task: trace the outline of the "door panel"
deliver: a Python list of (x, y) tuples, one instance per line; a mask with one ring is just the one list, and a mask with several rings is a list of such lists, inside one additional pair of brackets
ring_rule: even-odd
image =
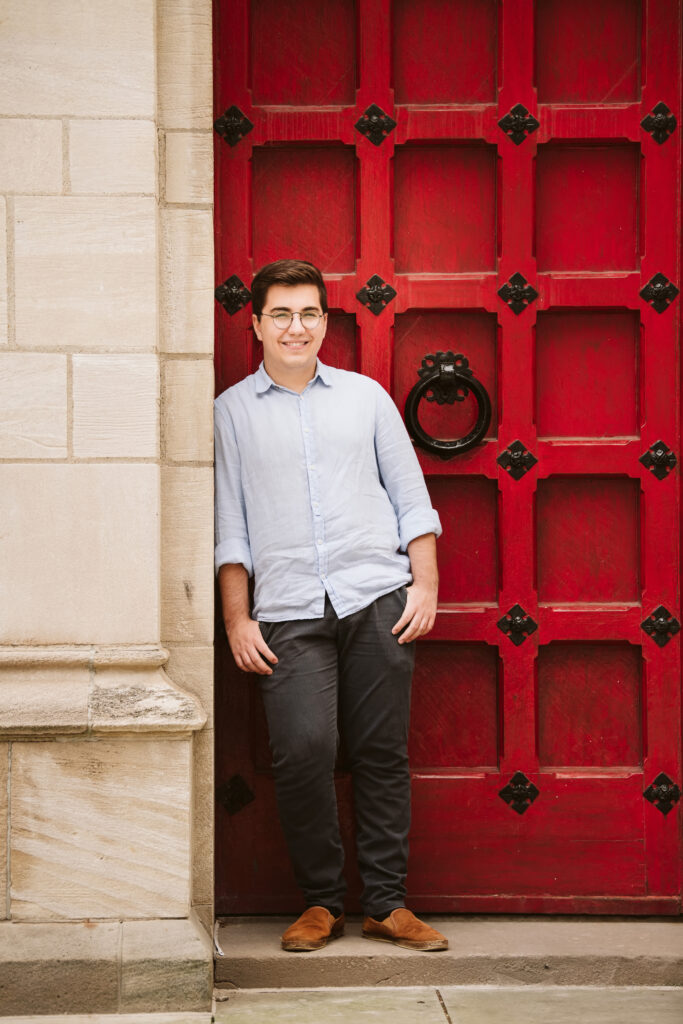
[[(680, 908), (680, 802), (661, 775), (682, 786), (679, 644), (679, 473), (668, 452), (679, 454), (678, 371), (681, 131), (658, 105), (664, 103), (680, 119), (680, 0), (452, 0), (323, 0), (312, 7), (293, 0), (236, 0), (216, 4), (216, 115), (235, 108), (216, 134), (217, 284), (217, 371), (219, 392), (259, 365), (245, 284), (260, 264), (284, 255), (318, 262), (327, 280), (331, 314), (322, 359), (377, 378), (402, 410), (425, 357), (438, 351), (463, 353), (492, 400), (489, 434), (475, 449), (447, 460), (419, 451), (429, 490), (445, 526), (439, 545), (440, 604), (434, 633), (418, 644), (410, 741), (414, 801), (409, 886), (414, 909), (592, 913), (678, 913)], [(297, 910), (299, 902), (276, 817), (266, 730), (255, 681), (237, 672), (220, 633), (217, 644), (217, 907), (222, 912)], [(454, 404), (421, 401), (419, 423), (436, 438), (451, 439), (467, 434), (477, 415), (472, 392)], [(337, 785), (353, 897), (357, 895), (350, 782), (344, 770), (343, 737)]]

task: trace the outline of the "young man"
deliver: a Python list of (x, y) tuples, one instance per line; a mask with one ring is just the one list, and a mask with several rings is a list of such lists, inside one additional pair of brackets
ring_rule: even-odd
[[(228, 640), (239, 669), (259, 675), (268, 724), (279, 813), (296, 877), (305, 897), (306, 911), (282, 936), (282, 948), (293, 951), (316, 950), (343, 932), (345, 882), (334, 785), (338, 716), (353, 782), (358, 861), (363, 881), (363, 936), (423, 950), (447, 949), (447, 940), (404, 908), (410, 802), (407, 743), (414, 640), (432, 630), (437, 606), (436, 536), (442, 531), (437, 513), (432, 509), (420, 467), (398, 411), (387, 393), (371, 378), (325, 366), (317, 357), (327, 329), (327, 293), (319, 270), (305, 261), (279, 260), (260, 269), (252, 284), (253, 328), (264, 349), (260, 368), (216, 399), (216, 561)], [(249, 608), (248, 576), (255, 575), (253, 618)]]

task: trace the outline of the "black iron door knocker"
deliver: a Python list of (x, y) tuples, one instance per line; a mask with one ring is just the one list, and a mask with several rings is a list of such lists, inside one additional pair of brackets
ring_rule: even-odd
[[(410, 391), (405, 405), (404, 418), (409, 433), (417, 445), (444, 460), (472, 449), (485, 437), (491, 418), (491, 403), (488, 393), (469, 367), (469, 360), (462, 354), (439, 352), (424, 357), (421, 366), (417, 371), (420, 378)], [(471, 392), (477, 401), (477, 419), (472, 429), (463, 437), (453, 440), (442, 440), (433, 437), (424, 430), (418, 420), (418, 406), (422, 398), (440, 405), (464, 401)]]

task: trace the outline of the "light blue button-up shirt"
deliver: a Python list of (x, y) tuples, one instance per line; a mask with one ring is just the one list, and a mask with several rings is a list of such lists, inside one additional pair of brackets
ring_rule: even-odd
[(397, 408), (382, 387), (369, 377), (318, 364), (316, 375), (301, 394), (275, 384), (261, 365), (257, 371), (221, 394), (215, 401), (216, 449), (216, 570), (225, 563), (241, 563), (255, 580), (253, 617), (266, 622), (323, 617), (326, 592), (340, 619), (369, 605), (373, 600), (411, 581), (407, 544), (414, 538), (432, 532), (439, 536), (442, 526), (430, 500), (419, 463)]

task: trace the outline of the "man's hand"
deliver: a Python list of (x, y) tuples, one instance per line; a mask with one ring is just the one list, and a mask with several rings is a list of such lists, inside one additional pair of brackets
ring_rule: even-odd
[(258, 623), (250, 617), (240, 619), (226, 629), (231, 650), (238, 668), (246, 672), (253, 672), (266, 675), (272, 675), (272, 669), (263, 658), (273, 664), (277, 664), (277, 658), (270, 649), (263, 638)]
[(413, 584), (407, 588), (407, 602), (403, 613), (392, 629), (394, 636), (406, 627), (398, 640), (399, 644), (408, 643), (430, 632), (434, 625), (437, 610), (438, 592), (438, 573), (436, 555), (436, 537), (431, 533), (414, 538), (407, 546), (407, 552), (410, 560)]
[(267, 661), (276, 664), (278, 659), (268, 647), (261, 633), (258, 623), (251, 618), (249, 607), (247, 570), (240, 564), (225, 564), (220, 567), (218, 578), (223, 610), (223, 618), (230, 647), (238, 668), (246, 672), (254, 672), (258, 674), (271, 675), (273, 671)]
[(434, 625), (437, 607), (437, 591), (432, 587), (427, 587), (414, 582), (407, 590), (407, 602), (403, 613), (392, 629), (392, 634), (396, 635), (407, 626), (398, 640), (399, 644), (408, 643), (430, 632)]

